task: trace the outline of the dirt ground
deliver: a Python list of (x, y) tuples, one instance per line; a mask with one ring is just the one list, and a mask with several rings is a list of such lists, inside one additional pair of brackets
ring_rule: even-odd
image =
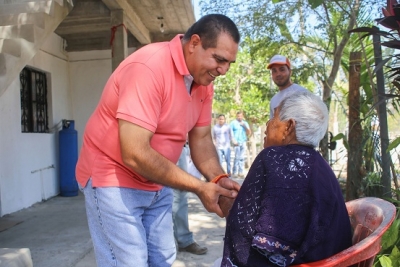
[[(226, 223), (224, 218), (221, 218), (215, 214), (212, 214), (206, 211), (202, 204), (196, 195), (190, 193), (188, 198), (189, 208), (189, 226), (194, 235), (195, 240), (202, 246), (206, 246), (208, 248), (208, 252), (203, 255), (196, 255), (185, 252), (178, 252), (177, 257), (172, 267), (201, 267), (205, 266), (209, 267), (213, 265), (214, 261), (221, 257), (222, 257), (223, 245), (223, 239), (225, 231), (225, 227)], [(243, 179), (233, 179), (240, 184), (243, 182)]]

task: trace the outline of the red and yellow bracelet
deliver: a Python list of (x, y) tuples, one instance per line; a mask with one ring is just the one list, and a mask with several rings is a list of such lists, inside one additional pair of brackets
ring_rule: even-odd
[(217, 184), (220, 179), (225, 178), (229, 178), (229, 175), (227, 174), (223, 174), (219, 175), (212, 179), (210, 182)]

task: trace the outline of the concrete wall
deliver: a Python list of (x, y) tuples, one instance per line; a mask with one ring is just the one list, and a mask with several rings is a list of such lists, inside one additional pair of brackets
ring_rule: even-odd
[[(84, 129), (87, 121), (99, 101), (103, 88), (111, 73), (111, 50), (67, 53), (63, 48), (64, 44), (61, 38), (54, 33), (46, 42), (35, 56), (27, 65), (48, 74), (48, 91), (49, 123), (50, 133), (21, 133), (20, 88), (19, 76), (15, 79), (11, 85), (0, 98), (0, 217), (7, 214), (29, 207), (36, 203), (50, 198), (59, 194), (58, 132), (62, 129), (62, 119), (75, 120), (75, 128), (78, 133), (78, 150), (80, 151)], [(135, 50), (130, 48), (129, 53)]]
[(61, 39), (53, 34), (43, 47), (27, 65), (48, 73), (49, 107), (49, 126), (53, 131), (49, 133), (21, 133), (20, 82), (18, 76), (13, 82), (0, 99), (0, 209), (0, 215), (11, 213), (30, 206), (35, 203), (59, 194), (59, 188), (57, 168), (58, 164), (57, 159), (57, 126), (61, 119), (72, 115), (69, 93), (67, 53), (63, 52)]
[(75, 127), (78, 132), (78, 144), (79, 152), (82, 145), (82, 137), (86, 123), (92, 113), (96, 107), (101, 96), (103, 88), (111, 73), (111, 50), (103, 51), (77, 52), (73, 52), (69, 53), (69, 64), (71, 91), (72, 95), (73, 115), (75, 122)]
[(97, 104), (106, 81), (111, 73), (110, 51), (100, 51), (73, 53), (69, 54), (64, 51), (62, 39), (53, 34), (31, 61), (26, 65), (47, 73), (49, 78), (48, 82), (49, 122), (50, 133), (21, 133), (20, 90), (20, 82), (18, 76), (0, 99), (0, 216), (14, 212), (59, 194), (58, 153), (58, 133), (61, 128), (61, 120), (66, 119), (75, 120), (75, 128), (78, 132), (78, 146), (81, 147), (82, 134), (87, 120)]

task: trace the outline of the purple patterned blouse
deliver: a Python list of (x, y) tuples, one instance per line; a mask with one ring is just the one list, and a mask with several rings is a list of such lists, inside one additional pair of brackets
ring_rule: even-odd
[(247, 266), (251, 267), (264, 266), (286, 266), (314, 261), (326, 258), (339, 252), (351, 246), (352, 231), (342, 192), (338, 182), (331, 168), (319, 153), (311, 147), (299, 145), (289, 145), (283, 146), (266, 148), (258, 155), (251, 167), (227, 219), (223, 257), (221, 266)]

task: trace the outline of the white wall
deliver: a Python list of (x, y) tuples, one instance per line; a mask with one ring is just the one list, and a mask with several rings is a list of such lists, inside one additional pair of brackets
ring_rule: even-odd
[(50, 74), (49, 95), (49, 128), (54, 128), (52, 133), (21, 133), (20, 88), (20, 83), (18, 75), (10, 86), (0, 98), (0, 212), (0, 216), (14, 212), (56, 195), (59, 193), (58, 171), (58, 128), (54, 127), (64, 118), (72, 117), (71, 99), (69, 91), (69, 83), (67, 53), (62, 48), (62, 41), (58, 36), (52, 35), (41, 49), (27, 65)]
[(75, 128), (78, 133), (78, 147), (79, 151), (82, 144), (82, 136), (87, 120), (97, 105), (104, 87), (111, 73), (111, 50), (68, 53), (64, 51), (62, 39), (53, 33), (35, 56), (27, 65), (49, 74), (49, 127), (53, 132), (44, 134), (34, 133), (21, 133), (20, 90), (20, 82), (18, 76), (0, 98), (0, 216), (14, 212), (59, 194), (58, 153), (58, 132), (61, 128), (62, 119), (75, 120)]
[[(1, 211), (1, 215), (7, 214), (29, 206), (39, 201), (56, 193), (56, 187), (54, 183), (55, 169), (51, 168), (41, 171), (36, 171), (55, 164), (55, 156), (51, 144), (54, 143), (54, 134), (39, 134), (21, 133), (19, 86), (19, 81), (12, 83), (11, 87), (5, 92), (0, 100), (0, 106), (2, 107), (1, 118), (2, 125), (1, 129), (0, 152), (0, 159)], [(42, 178), (46, 183), (46, 188), (42, 184)]]
[(87, 121), (99, 102), (103, 89), (112, 71), (111, 60), (111, 50), (104, 50), (102, 51), (76, 52), (69, 53), (69, 60), (70, 82), (72, 95), (73, 115), (75, 122), (75, 127), (78, 132), (78, 144), (79, 152), (82, 145), (82, 137)]

